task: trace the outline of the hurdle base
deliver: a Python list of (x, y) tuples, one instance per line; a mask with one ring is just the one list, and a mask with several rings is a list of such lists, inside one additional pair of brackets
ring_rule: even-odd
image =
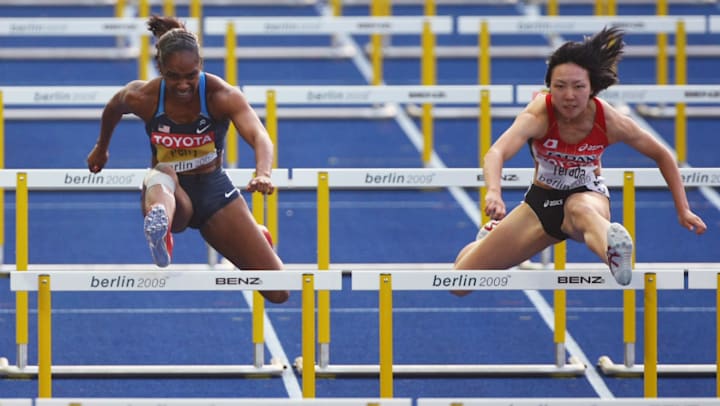
[[(657, 371), (658, 375), (671, 376), (686, 376), (691, 375), (714, 376), (716, 375), (717, 368), (715, 364), (657, 364)], [(598, 366), (602, 373), (609, 376), (632, 377), (644, 377), (644, 365), (640, 364), (636, 364), (632, 366), (627, 366), (623, 364), (616, 364), (607, 356), (601, 356), (598, 361)]]
[[(572, 356), (567, 364), (560, 366), (552, 364), (450, 364), (443, 365), (439, 364), (396, 364), (392, 366), (393, 376), (415, 376), (429, 377), (466, 376), (542, 376), (569, 377), (585, 375), (587, 366)], [(323, 378), (332, 378), (338, 376), (360, 377), (375, 376), (380, 374), (380, 365), (364, 364), (357, 365), (341, 365), (315, 366), (316, 377)], [(297, 357), (293, 365), (298, 374), (302, 374), (302, 357)]]
[[(53, 377), (61, 378), (98, 377), (131, 378), (146, 377), (180, 378), (197, 377), (269, 377), (281, 375), (287, 366), (279, 362), (271, 361), (271, 363), (260, 367), (252, 365), (52, 365), (51, 370)], [(22, 368), (7, 364), (7, 360), (3, 359), (0, 363), (0, 378), (37, 378), (38, 372), (38, 365), (33, 365)]]

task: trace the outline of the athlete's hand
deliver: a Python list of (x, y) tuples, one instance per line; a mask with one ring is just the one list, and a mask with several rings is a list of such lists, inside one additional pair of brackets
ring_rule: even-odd
[(485, 198), (485, 214), (489, 216), (492, 219), (496, 220), (500, 220), (505, 217), (506, 213), (506, 207), (500, 192), (495, 192), (487, 191)]
[(682, 226), (689, 230), (694, 232), (699, 235), (704, 233), (707, 229), (706, 225), (701, 218), (691, 211), (690, 210), (686, 210), (679, 216), (679, 220)]
[(89, 154), (88, 153), (87, 162), (89, 170), (93, 173), (98, 173), (103, 169), (109, 158), (109, 153), (108, 149), (100, 148), (96, 145), (95, 145)]
[(274, 190), (274, 186), (272, 182), (270, 177), (266, 176), (257, 176), (252, 178), (247, 186), (247, 191), (252, 192), (259, 192), (265, 194), (272, 194)]

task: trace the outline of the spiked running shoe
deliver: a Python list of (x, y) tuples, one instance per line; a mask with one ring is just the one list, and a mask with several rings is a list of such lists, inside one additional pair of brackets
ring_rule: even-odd
[(274, 247), (273, 239), (271, 234), (267, 228), (263, 225), (258, 225), (258, 227), (265, 238), (272, 248), (273, 247)]
[(613, 276), (620, 285), (626, 286), (631, 282), (632, 274), (632, 260), (633, 242), (631, 237), (625, 228), (620, 223), (612, 223), (608, 229), (607, 234), (607, 255), (608, 265)]
[(144, 232), (155, 264), (160, 267), (166, 267), (170, 264), (171, 260), (173, 245), (173, 240), (172, 233), (169, 231), (168, 218), (165, 208), (161, 205), (154, 205), (146, 215), (144, 221)]
[(490, 220), (482, 226), (479, 230), (476, 236), (476, 240), (480, 240), (484, 238), (486, 236), (498, 225), (500, 221), (498, 220)]

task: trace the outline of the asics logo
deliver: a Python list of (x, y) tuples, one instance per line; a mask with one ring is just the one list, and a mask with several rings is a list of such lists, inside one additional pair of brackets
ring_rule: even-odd
[(224, 193), (225, 198), (228, 198), (238, 191), (239, 190), (235, 188), (230, 191)]
[(557, 200), (545, 200), (544, 204), (543, 202), (543, 207), (547, 208), (548, 207), (553, 207), (558, 206), (563, 204), (563, 199), (559, 199)]

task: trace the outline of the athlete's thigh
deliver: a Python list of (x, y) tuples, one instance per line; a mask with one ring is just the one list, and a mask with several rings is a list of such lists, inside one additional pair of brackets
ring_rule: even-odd
[(565, 199), (564, 210), (564, 219), (562, 229), (565, 233), (575, 240), (582, 241), (582, 235), (595, 227), (604, 224), (610, 220), (610, 206), (609, 199), (603, 194), (591, 191), (576, 193), (569, 196)]
[(212, 215), (200, 230), (206, 241), (220, 254), (240, 269), (249, 270), (265, 269), (270, 270), (277, 270), (282, 268), (282, 263), (259, 229), (256, 222), (242, 197), (234, 200)]
[(483, 239), (472, 243), (468, 253), (460, 259), (456, 265), (456, 269), (506, 269), (516, 265), (530, 258), (548, 246), (559, 241), (545, 233), (539, 220), (530, 207), (526, 203), (522, 203), (514, 209)]

